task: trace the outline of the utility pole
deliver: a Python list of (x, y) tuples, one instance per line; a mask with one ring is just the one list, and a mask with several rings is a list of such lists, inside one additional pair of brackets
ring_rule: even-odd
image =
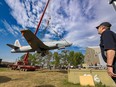
[(116, 10), (116, 0), (109, 0), (109, 4), (112, 4), (115, 10)]

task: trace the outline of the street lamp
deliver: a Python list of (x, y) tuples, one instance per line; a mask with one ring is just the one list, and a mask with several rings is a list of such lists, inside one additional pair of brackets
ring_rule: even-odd
[(109, 0), (109, 4), (112, 4), (115, 10), (116, 10), (116, 0)]

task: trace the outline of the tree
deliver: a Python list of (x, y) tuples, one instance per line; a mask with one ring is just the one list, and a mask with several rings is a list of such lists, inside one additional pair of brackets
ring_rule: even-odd
[(50, 66), (50, 64), (51, 66), (50, 61), (52, 57), (52, 52), (49, 51), (49, 54), (48, 52), (46, 60), (47, 66)]
[(32, 55), (36, 58), (36, 64), (42, 65), (42, 60), (41, 53), (36, 53)]
[[(36, 53), (34, 54), (29, 54), (28, 59), (29, 60), (27, 60), (29, 65), (32, 64), (30, 65), (34, 65), (38, 64), (37, 57), (38, 54)], [(24, 61), (25, 54), (20, 57), (20, 61), (21, 61), (25, 62)]]
[(83, 63), (84, 59), (84, 55), (81, 53), (80, 52), (76, 52), (75, 54), (74, 52), (74, 56), (72, 62), (74, 66), (76, 66)]
[(74, 52), (75, 51), (70, 51), (68, 57), (68, 63), (69, 65), (73, 65)]
[(58, 54), (58, 52), (54, 52), (54, 57), (55, 63), (55, 67), (58, 67), (60, 62), (60, 58)]
[(62, 62), (63, 65), (68, 65), (69, 52), (69, 50), (62, 50), (61, 54)]
[(36, 65), (38, 62), (35, 60), (37, 59), (34, 54), (32, 55), (33, 54), (29, 54), (29, 58), (28, 58), (31, 63), (31, 65)]
[(77, 57), (78, 64), (80, 64), (84, 63), (84, 55), (80, 52), (78, 52), (78, 59)]
[[(78, 64), (82, 64), (84, 61), (84, 56), (81, 52), (77, 52), (66, 50), (62, 50), (61, 53), (55, 52), (52, 54), (52, 52), (48, 52), (50, 53), (48, 54), (44, 57), (43, 56), (42, 58), (40, 53), (36, 53), (32, 55), (33, 54), (29, 54), (29, 58), (28, 59), (31, 63), (33, 65), (38, 64), (42, 65), (46, 65), (47, 67), (52, 64), (54, 67), (59, 67), (59, 65), (64, 65), (62, 66), (67, 65), (65, 66), (70, 65), (77, 66)], [(24, 55), (22, 55), (20, 59), (21, 60), (23, 61)]]

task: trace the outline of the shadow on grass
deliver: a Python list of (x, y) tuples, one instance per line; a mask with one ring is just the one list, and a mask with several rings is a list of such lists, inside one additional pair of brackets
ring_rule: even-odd
[(11, 78), (4, 76), (0, 76), (0, 83), (4, 83), (10, 81), (11, 79)]
[(39, 86), (34, 86), (37, 87), (56, 87), (52, 85), (41, 85)]
[(68, 80), (64, 80), (62, 81), (64, 86), (67, 87), (81, 87), (79, 83), (75, 84), (68, 82)]

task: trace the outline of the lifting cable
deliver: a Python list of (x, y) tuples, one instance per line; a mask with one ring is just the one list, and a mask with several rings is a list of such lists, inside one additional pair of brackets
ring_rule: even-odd
[(52, 29), (57, 35), (60, 39), (68, 43), (69, 45), (69, 42), (65, 39), (60, 36), (56, 31)]
[(49, 24), (50, 24), (51, 17), (50, 16), (47, 22), (47, 24), (44, 30), (45, 32), (48, 27), (53, 30), (54, 33), (62, 40), (69, 44), (69, 42), (65, 39), (61, 37), (58, 33), (59, 32), (57, 32), (54, 30), (52, 28)]
[(43, 30), (43, 33), (39, 36), (43, 37), (47, 28), (49, 27), (49, 22), (50, 24), (51, 17), (49, 17), (49, 19), (47, 21), (46, 26)]

